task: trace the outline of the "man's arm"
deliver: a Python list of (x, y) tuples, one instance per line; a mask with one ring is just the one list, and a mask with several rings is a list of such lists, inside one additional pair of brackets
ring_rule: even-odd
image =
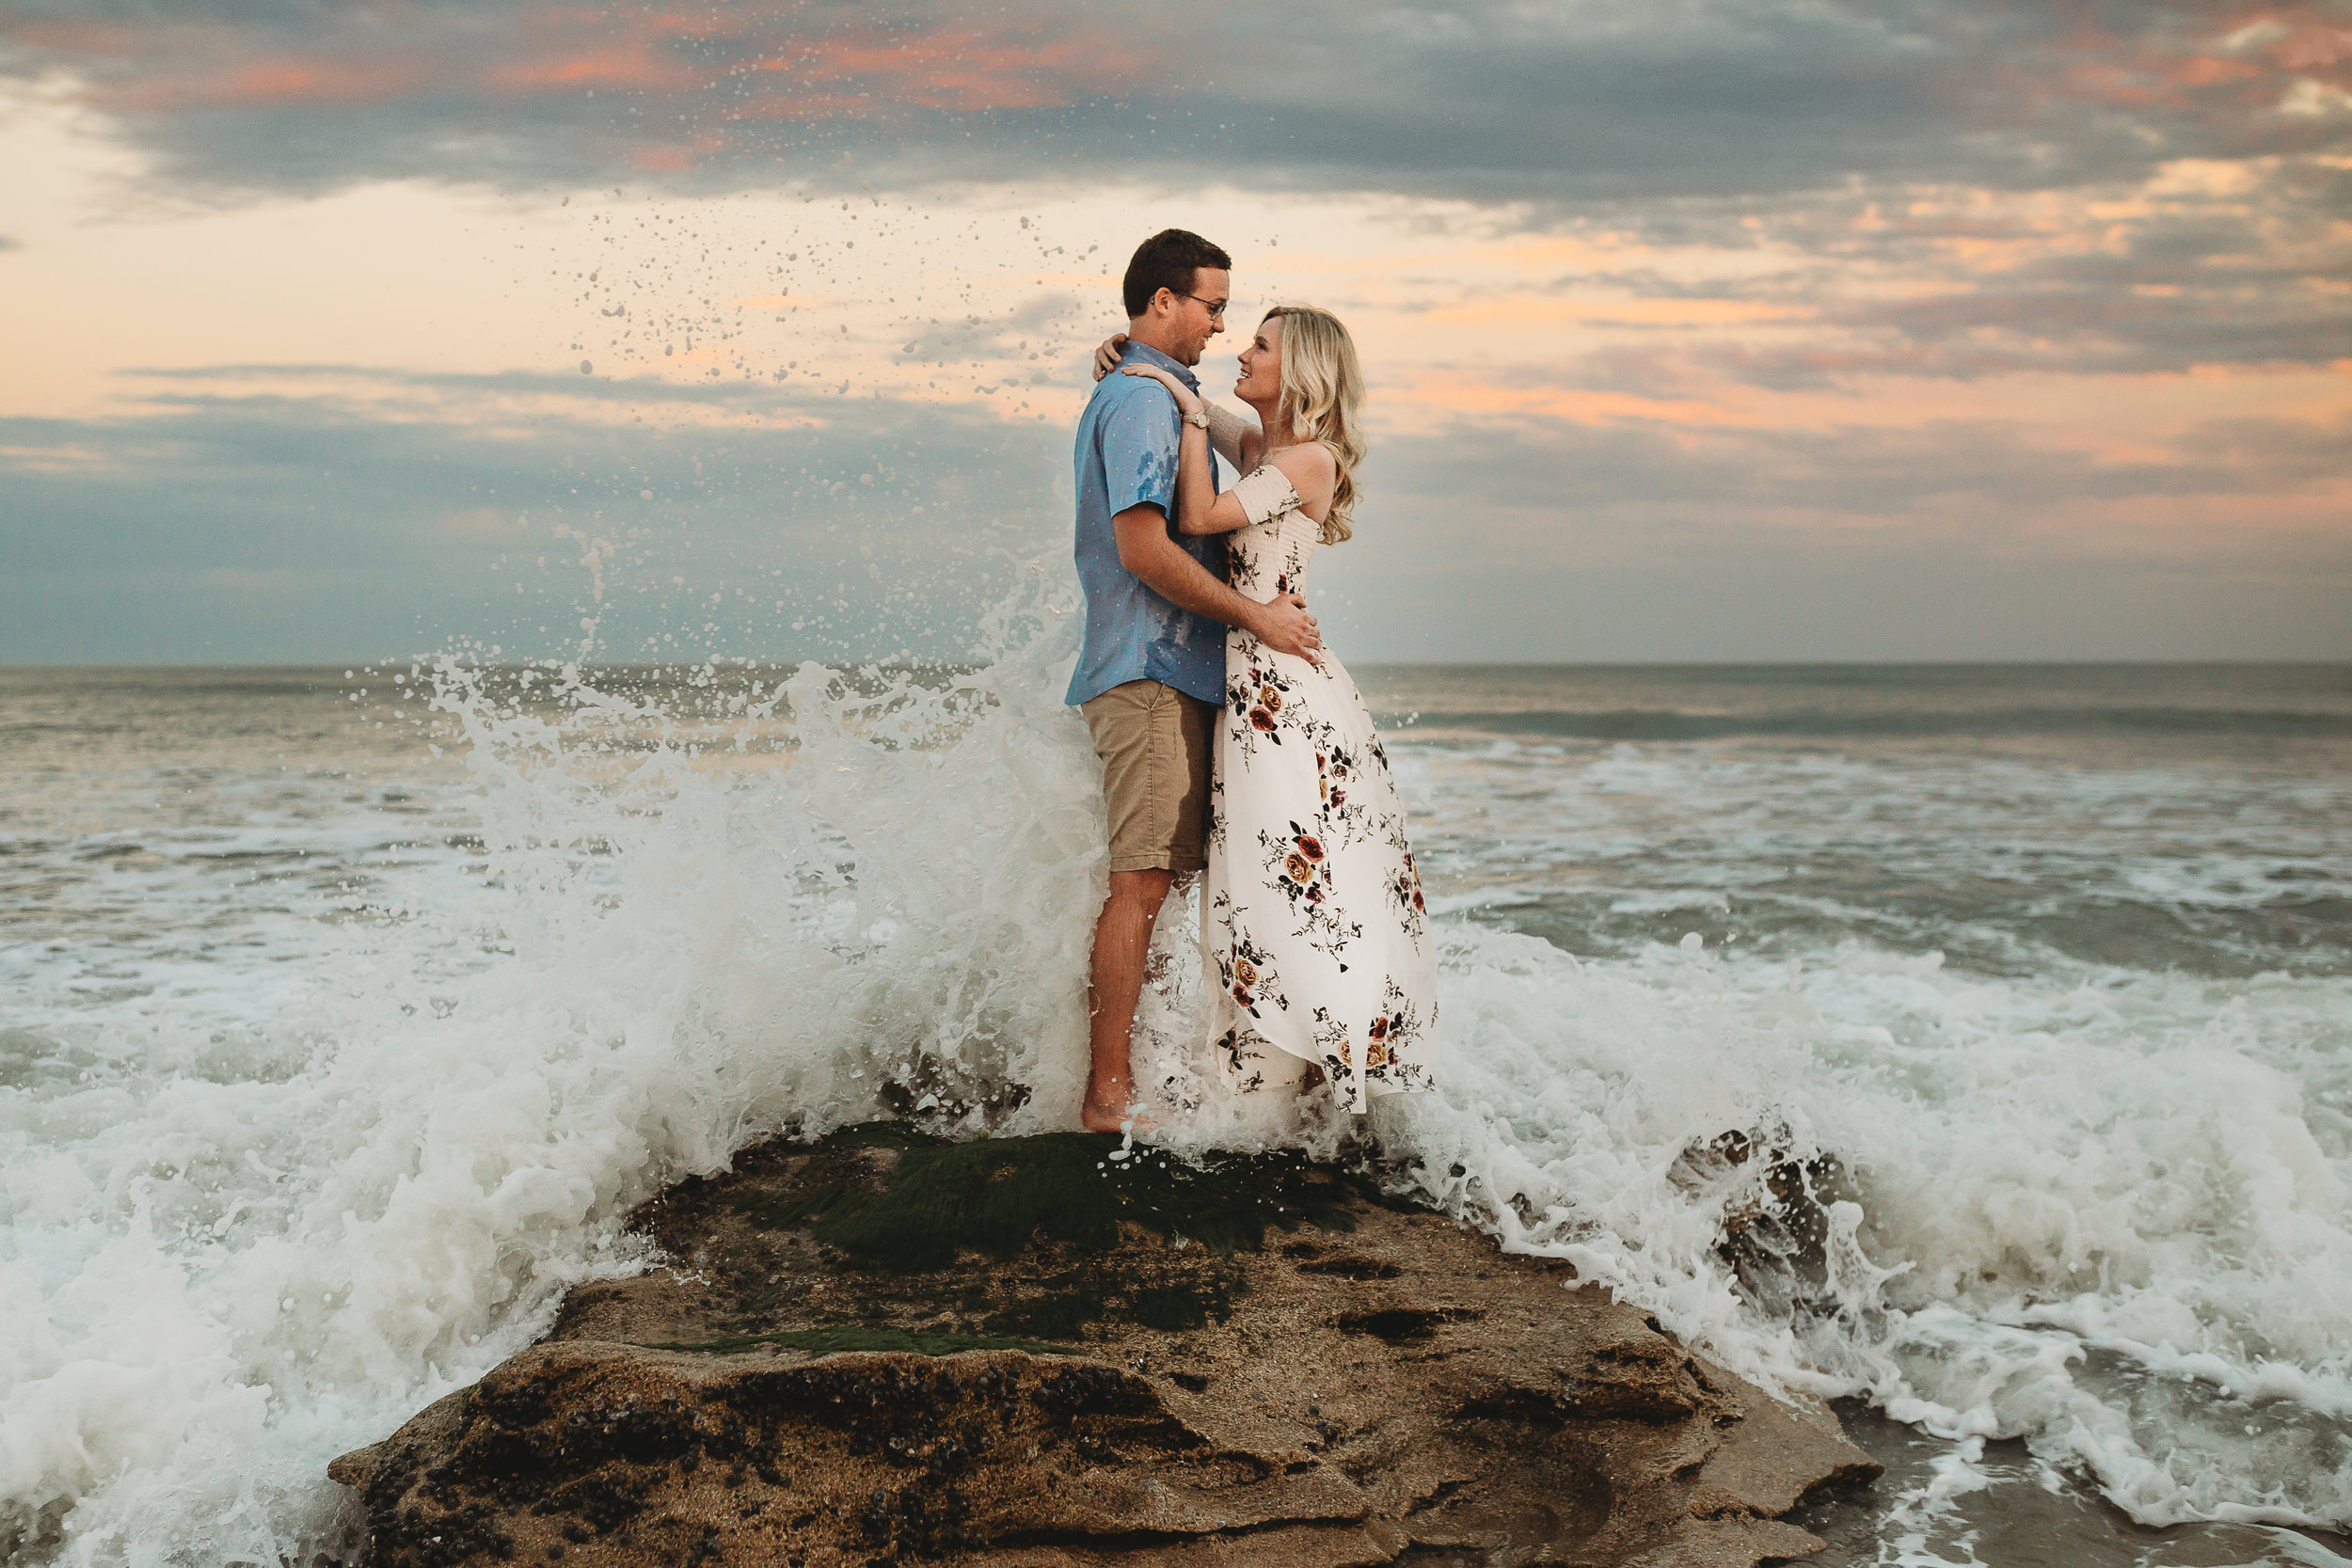
[(1157, 504), (1142, 503), (1120, 512), (1112, 518), (1120, 564), (1161, 595), (1181, 608), (1250, 632), (1272, 649), (1319, 662), (1320, 641), (1314, 617), (1307, 611), (1303, 597), (1286, 594), (1262, 605), (1219, 581), (1168, 536), (1166, 516)]

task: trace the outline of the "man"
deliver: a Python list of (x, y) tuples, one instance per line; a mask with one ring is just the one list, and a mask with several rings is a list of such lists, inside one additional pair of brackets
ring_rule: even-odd
[[(1076, 562), (1087, 602), (1084, 645), (1066, 701), (1082, 709), (1104, 769), (1110, 840), (1109, 887), (1095, 928), (1089, 975), (1091, 1067), (1082, 1119), (1090, 1131), (1115, 1131), (1132, 1118), (1131, 1034), (1153, 927), (1170, 887), (1204, 867), (1213, 727), (1224, 689), (1225, 626), (1242, 626), (1277, 650), (1311, 658), (1319, 646), (1314, 619), (1295, 594), (1260, 605), (1227, 586), (1222, 538), (1183, 536), (1172, 526), (1182, 424), (1173, 397), (1157, 381), (1114, 373), (1101, 380), (1081, 420), (1075, 443)], [(1144, 359), (1198, 387), (1191, 369), (1222, 326), (1231, 289), (1229, 255), (1196, 234), (1172, 228), (1150, 238), (1136, 251), (1123, 278), (1123, 302), (1130, 317), (1121, 363)]]

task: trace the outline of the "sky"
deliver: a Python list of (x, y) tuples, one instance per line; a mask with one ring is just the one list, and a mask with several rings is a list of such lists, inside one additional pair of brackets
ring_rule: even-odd
[(1318, 562), (1311, 587), (1332, 645), (1348, 660), (2352, 659), (2352, 0), (2221, 5), (2201, 0), (1500, 0), (930, 4), (556, 5), (509, 0), (0, 0), (0, 663), (342, 662), (471, 643), (512, 657), (961, 657), (985, 645), (1009, 594), (1070, 598), (1070, 445), (1093, 343), (1120, 325), (1118, 276), (1141, 237), (1174, 224), (1233, 253), (1235, 320), (1202, 366), (1217, 396), (1256, 312), (1280, 300), (1331, 308), (1357, 335), (1373, 391), (1357, 538)]

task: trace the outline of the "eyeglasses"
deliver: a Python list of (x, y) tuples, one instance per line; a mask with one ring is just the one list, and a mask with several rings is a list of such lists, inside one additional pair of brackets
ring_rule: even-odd
[(1204, 306), (1212, 322), (1221, 322), (1224, 318), (1231, 300), (1213, 302), (1202, 297), (1181, 291), (1169, 291), (1180, 297), (1193, 300)]

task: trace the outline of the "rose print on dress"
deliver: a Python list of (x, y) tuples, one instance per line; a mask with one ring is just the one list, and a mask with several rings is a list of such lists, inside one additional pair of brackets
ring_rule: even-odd
[(1253, 749), (1259, 740), (1279, 745), (1285, 730), (1295, 730), (1301, 727), (1291, 706), (1292, 678), (1270, 665), (1271, 651), (1261, 650), (1269, 663), (1253, 665), (1229, 677), (1227, 685), (1227, 707), (1248, 725), (1249, 746)]
[(1331, 1016), (1327, 1008), (1317, 1007), (1311, 1036), (1320, 1053), (1319, 1062), (1336, 1091), (1354, 1092), (1357, 1082), (1354, 1049), (1346, 1024)]
[(1422, 934), (1425, 923), (1426, 906), (1416, 865), (1410, 850), (1406, 848), (1401, 852), (1401, 863), (1391, 877), (1388, 886), (1390, 907), (1404, 927), (1417, 936)]
[(1286, 1011), (1290, 1004), (1281, 992), (1275, 967), (1275, 955), (1236, 924), (1231, 895), (1220, 893), (1212, 897), (1211, 927), (1222, 940), (1221, 951), (1213, 950), (1211, 956), (1217, 974), (1218, 989), (1234, 1007), (1253, 1019), (1263, 1018), (1262, 1006)]
[(1414, 1049), (1422, 1043), (1425, 1027), (1420, 1007), (1391, 975), (1384, 983), (1382, 1006), (1367, 1024), (1364, 1069), (1367, 1079), (1383, 1078), (1398, 1087), (1422, 1087), (1426, 1070), (1411, 1057)]
[(1328, 858), (1321, 841), (1293, 822), (1286, 837), (1260, 832), (1267, 887), (1279, 892), (1289, 902), (1293, 918), (1290, 934), (1335, 960), (1343, 974), (1349, 961), (1343, 956), (1363, 928), (1361, 923), (1349, 917), (1330, 879)]
[(1327, 736), (1317, 755), (1318, 787), (1322, 800), (1317, 822), (1335, 850), (1342, 850), (1377, 836), (1374, 816), (1363, 802), (1351, 800), (1350, 790), (1355, 786), (1356, 768), (1351, 750), (1334, 736)]
[[(1278, 1053), (1321, 1065), (1339, 1105), (1359, 1112), (1370, 1095), (1428, 1086), (1423, 1056), (1436, 1018), (1434, 950), (1404, 815), (1376, 731), (1350, 677), (1327, 652), (1319, 665), (1271, 651), (1244, 631), (1228, 633), (1226, 695), (1219, 725), (1206, 886), (1211, 904), (1209, 969), (1219, 1012), (1211, 1039), (1237, 1085), (1277, 1081)], [(1303, 587), (1321, 530), (1295, 507), (1229, 535), (1234, 586), (1259, 599)]]

